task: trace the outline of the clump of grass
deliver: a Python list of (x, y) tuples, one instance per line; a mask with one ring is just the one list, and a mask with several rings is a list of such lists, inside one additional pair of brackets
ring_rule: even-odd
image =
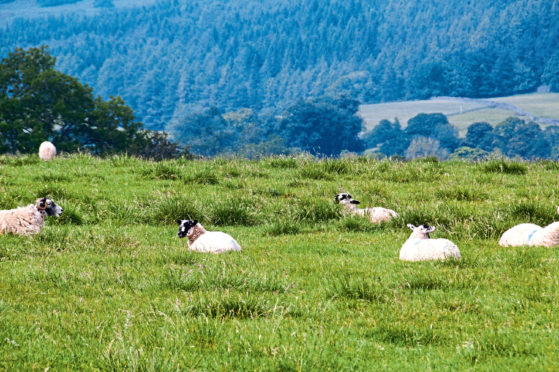
[(295, 219), (300, 221), (321, 222), (325, 222), (331, 220), (340, 218), (341, 215), (339, 206), (331, 202), (320, 199), (303, 199), (298, 202), (295, 212)]
[(62, 199), (73, 199), (74, 195), (65, 188), (65, 187), (54, 184), (50, 184), (44, 185), (39, 186), (37, 190), (34, 194), (35, 198), (43, 197), (47, 197), (52, 199), (58, 203)]
[(135, 201), (131, 201), (125, 202), (121, 201), (117, 202), (111, 202), (103, 208), (105, 214), (104, 219), (110, 220), (114, 223), (118, 225), (136, 224), (139, 222), (149, 222), (149, 217), (145, 215), (145, 213), (139, 205), (137, 200)]
[(211, 208), (210, 215), (211, 223), (218, 226), (233, 225), (251, 226), (257, 224), (257, 219), (252, 209), (254, 201), (250, 202), (244, 198), (236, 197), (231, 197), (223, 200), (217, 200)]
[(350, 168), (349, 164), (350, 164), (348, 160), (338, 159), (329, 159), (319, 163), (321, 167), (325, 173), (329, 174), (333, 174), (342, 175), (350, 173)]
[(340, 277), (332, 279), (328, 279), (326, 285), (328, 289), (327, 291), (329, 296), (346, 298), (366, 301), (376, 303), (384, 303), (390, 300), (391, 295), (389, 290), (384, 286), (379, 278), (368, 278), (345, 275)]
[(488, 195), (482, 191), (478, 190), (474, 190), (470, 188), (458, 186), (453, 187), (444, 189), (440, 189), (435, 191), (435, 196), (440, 199), (452, 200), (465, 201), (482, 201), (488, 199)]
[(500, 173), (507, 174), (522, 175), (527, 173), (527, 169), (526, 165), (518, 162), (506, 161), (503, 159), (498, 160), (493, 160), (486, 163), (482, 165), (482, 170), (487, 173)]
[(436, 177), (439, 173), (438, 168), (433, 168), (433, 163), (427, 163), (428, 166), (415, 161), (410, 163), (403, 163), (401, 166), (393, 168), (390, 172), (383, 172), (378, 174), (379, 178), (387, 181), (399, 183), (434, 182)]
[(411, 329), (399, 327), (379, 327), (368, 333), (368, 336), (379, 341), (399, 346), (405, 346), (410, 347), (434, 345), (440, 345), (445, 343), (448, 341), (443, 332), (440, 332), (433, 327), (427, 328), (415, 328)]
[(439, 289), (444, 290), (448, 288), (449, 284), (441, 278), (432, 276), (424, 275), (419, 275), (421, 276), (416, 276), (409, 279), (402, 284), (402, 288), (409, 289), (415, 291), (417, 290), (426, 291)]
[(541, 354), (537, 350), (531, 338), (527, 338), (522, 332), (518, 332), (507, 330), (487, 330), (481, 332), (481, 334), (473, 344), (473, 350), (477, 356), (478, 359), (497, 356), (508, 357), (514, 357), (536, 355)]
[(183, 172), (182, 166), (181, 167), (169, 162), (156, 162), (158, 163), (148, 165), (141, 170), (141, 174), (147, 179), (166, 180), (177, 180), (182, 178)]
[(276, 157), (271, 157), (265, 160), (264, 161), (267, 166), (271, 168), (286, 169), (293, 169), (298, 167), (298, 163), (296, 159), (293, 157), (278, 156)]
[(324, 169), (317, 164), (310, 163), (306, 165), (298, 171), (298, 176), (303, 179), (320, 180), (332, 180), (333, 176), (325, 171)]
[(64, 207), (63, 213), (60, 217), (56, 218), (52, 218), (53, 223), (61, 225), (82, 225), (84, 222), (84, 220), (80, 213), (72, 207)]
[(55, 182), (68, 182), (70, 181), (70, 177), (69, 177), (64, 174), (52, 172), (48, 172), (50, 173), (42, 174), (38, 175), (34, 177), (35, 180), (46, 183)]
[(35, 155), (15, 156), (5, 155), (0, 157), (0, 164), (12, 167), (16, 167), (39, 164), (40, 160), (39, 157)]
[(505, 211), (509, 219), (526, 222), (530, 222), (544, 225), (553, 222), (557, 217), (557, 210), (550, 205), (545, 205), (529, 202), (519, 202), (511, 205), (506, 208)]
[(142, 163), (142, 160), (135, 157), (132, 157), (127, 154), (122, 154), (118, 155), (114, 155), (110, 157), (110, 161), (113, 167), (130, 167), (135, 166)]
[(200, 278), (190, 273), (185, 273), (179, 270), (173, 270), (166, 272), (162, 283), (162, 287), (166, 289), (177, 290), (188, 292), (193, 292), (197, 291), (201, 288), (203, 284), (200, 279)]
[(174, 196), (160, 199), (154, 203), (146, 203), (145, 209), (146, 217), (142, 219), (149, 223), (157, 225), (162, 224), (172, 225), (176, 224), (176, 219), (180, 218), (183, 219), (195, 219), (201, 222), (207, 221), (204, 213), (202, 213), (202, 208), (197, 204), (192, 202), (192, 199), (183, 197)]
[(194, 184), (211, 185), (215, 185), (219, 184), (219, 179), (214, 169), (208, 168), (204, 168), (204, 169), (193, 174), (183, 177), (186, 183)]
[(218, 298), (199, 298), (191, 305), (184, 309), (184, 313), (190, 316), (202, 316), (210, 318), (225, 319), (255, 319), (270, 316), (272, 312), (264, 301), (255, 297), (246, 297), (240, 296), (236, 297), (230, 296), (222, 296)]
[(264, 228), (264, 234), (269, 236), (292, 235), (297, 234), (301, 232), (301, 225), (297, 221), (289, 220), (280, 220), (267, 224)]
[(376, 231), (380, 229), (382, 225), (376, 224), (371, 223), (367, 216), (348, 216), (341, 219), (338, 224), (338, 229), (342, 231), (353, 232), (372, 232)]

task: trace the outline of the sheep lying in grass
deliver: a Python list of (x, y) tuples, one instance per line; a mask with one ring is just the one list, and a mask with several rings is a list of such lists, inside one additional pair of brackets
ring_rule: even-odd
[(217, 231), (206, 231), (204, 227), (195, 220), (183, 220), (177, 219), (176, 221), (179, 225), (178, 236), (181, 238), (188, 237), (188, 245), (191, 250), (201, 252), (220, 253), (228, 251), (241, 251), (241, 246), (231, 236), (225, 233)]
[(343, 205), (345, 209), (345, 212), (354, 215), (364, 216), (368, 216), (372, 223), (380, 224), (382, 222), (391, 220), (393, 218), (398, 217), (398, 214), (394, 211), (390, 209), (379, 207), (368, 208), (362, 209), (355, 206), (360, 203), (360, 202), (352, 198), (350, 194), (345, 192), (343, 192), (335, 196), (335, 202)]
[(529, 223), (525, 223), (514, 226), (503, 233), (498, 244), (504, 247), (513, 246), (539, 246), (550, 247), (559, 245), (559, 222), (555, 222), (543, 228), (537, 225)]
[(400, 260), (409, 261), (442, 260), (449, 258), (459, 259), (461, 258), (459, 250), (457, 246), (449, 240), (445, 239), (431, 239), (429, 234), (435, 230), (435, 227), (430, 227), (425, 224), (416, 227), (411, 224), (406, 225), (413, 231), (411, 235), (401, 248), (400, 253)]
[(46, 216), (54, 216), (59, 217), (62, 213), (63, 209), (50, 199), (45, 197), (37, 199), (34, 205), (32, 204), (26, 207), (21, 207), (9, 210), (0, 210), (0, 234), (13, 233), (11, 234), (22, 235), (36, 234), (40, 232), (45, 220)]
[(39, 155), (40, 159), (46, 161), (50, 160), (54, 158), (56, 154), (56, 148), (52, 143), (48, 141), (43, 141), (45, 142), (42, 142), (39, 148)]

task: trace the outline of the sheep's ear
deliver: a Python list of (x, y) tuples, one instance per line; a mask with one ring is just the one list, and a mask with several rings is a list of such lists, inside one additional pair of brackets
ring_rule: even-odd
[(351, 202), (349, 203), (354, 204), (360, 204), (360, 202), (356, 200), (351, 200)]
[(429, 233), (431, 233), (435, 231), (435, 227), (433, 226), (432, 226), (428, 228), (426, 232)]
[(179, 223), (179, 226), (182, 222), (182, 220), (181, 219), (177, 219), (176, 221), (178, 225)]
[(199, 224), (198, 223), (198, 221), (196, 220), (194, 220), (192, 221), (193, 225)]
[(411, 230), (415, 230), (415, 226), (412, 224), (407, 224), (407, 225)]
[(339, 195), (336, 195), (335, 198), (335, 203), (339, 203)]

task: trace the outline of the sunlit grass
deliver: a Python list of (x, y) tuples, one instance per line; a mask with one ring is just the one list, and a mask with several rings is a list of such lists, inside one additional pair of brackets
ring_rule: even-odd
[[(558, 300), (559, 248), (501, 248), (496, 243), (502, 231), (519, 222), (546, 224), (557, 219), (557, 162), (528, 163), (502, 162), (475, 163), (418, 161), (406, 162), (375, 161), (370, 159), (318, 160), (309, 157), (186, 161), (148, 162), (123, 156), (104, 160), (82, 155), (58, 158), (46, 164), (35, 157), (0, 157), (0, 208), (29, 204), (39, 195), (52, 196), (66, 211), (60, 220), (49, 219), (41, 234), (34, 237), (0, 236), (0, 370), (320, 370), (498, 370), (559, 369), (559, 314), (554, 307)], [(411, 263), (398, 261), (399, 249), (410, 233), (405, 223), (436, 225), (434, 236), (452, 239), (461, 249), (462, 261)], [(198, 219), (207, 229), (228, 232), (242, 245), (242, 252), (213, 255), (192, 253), (177, 235), (176, 217)], [(400, 212), (400, 219), (374, 226), (364, 218), (344, 216), (333, 200), (341, 187), (366, 206), (385, 206)]]

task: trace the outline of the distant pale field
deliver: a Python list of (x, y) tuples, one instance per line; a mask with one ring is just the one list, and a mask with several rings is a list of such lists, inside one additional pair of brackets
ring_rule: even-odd
[(365, 120), (367, 128), (371, 129), (378, 124), (381, 120), (386, 119), (392, 121), (396, 118), (399, 120), (402, 127), (406, 126), (409, 119), (420, 113), (442, 113), (445, 115), (455, 115), (468, 110), (483, 108), (486, 105), (470, 102), (458, 102), (454, 100), (434, 99), (432, 100), (420, 100), (400, 102), (393, 102), (365, 105), (360, 105), (358, 115)]
[[(409, 119), (420, 113), (442, 113), (448, 117), (450, 123), (456, 126), (459, 130), (461, 135), (465, 135), (468, 126), (476, 122), (487, 122), (495, 126), (510, 116), (517, 116), (514, 112), (498, 108), (483, 108), (489, 105), (481, 102), (470, 102), (435, 98), (431, 100), (424, 100), (361, 105), (358, 113), (364, 120), (368, 129), (372, 129), (383, 119), (393, 120), (397, 117), (402, 127), (406, 126)], [(559, 119), (559, 93), (535, 93), (487, 99), (489, 101), (506, 102), (533, 114), (537, 117)], [(526, 117), (518, 116), (525, 119)]]
[[(370, 371), (559, 370), (559, 248), (501, 248), (497, 243), (501, 232), (522, 221), (544, 225), (556, 220), (558, 162), (518, 163), (497, 161), (482, 163), (416, 161), (400, 162), (362, 158), (318, 160), (308, 157), (263, 159), (256, 161), (214, 159), (190, 161), (149, 162), (121, 156), (103, 160), (81, 155), (40, 162), (37, 156), (0, 157), (0, 210), (30, 203), (38, 196), (50, 196), (65, 208), (61, 219), (49, 219), (41, 234), (34, 237), (0, 236), (0, 370), (225, 371)], [(462, 261), (410, 263), (398, 260), (399, 249), (411, 233), (405, 223), (436, 225), (434, 237), (451, 238), (461, 249)], [(243, 246), (242, 252), (217, 255), (189, 252), (185, 240), (178, 240), (175, 218), (198, 218), (207, 229), (226, 231)], [(384, 206), (397, 210), (402, 217), (379, 227), (360, 217), (343, 217), (333, 198), (341, 187), (366, 206)]]
[(517, 106), (533, 114), (537, 117), (559, 119), (559, 93), (535, 93), (533, 94), (517, 95), (513, 96), (491, 99), (495, 101), (509, 103)]
[[(49, 16), (58, 16), (66, 14), (78, 14), (89, 15), (96, 14), (102, 11), (102, 8), (94, 8), (94, 0), (82, 0), (72, 4), (67, 4), (56, 6), (42, 7), (34, 0), (16, 0), (11, 2), (0, 5), (0, 25), (6, 24), (14, 19), (19, 17), (24, 18), (31, 18)], [(156, 3), (156, 0), (113, 0), (114, 8), (130, 8), (144, 6), (148, 6)]]

